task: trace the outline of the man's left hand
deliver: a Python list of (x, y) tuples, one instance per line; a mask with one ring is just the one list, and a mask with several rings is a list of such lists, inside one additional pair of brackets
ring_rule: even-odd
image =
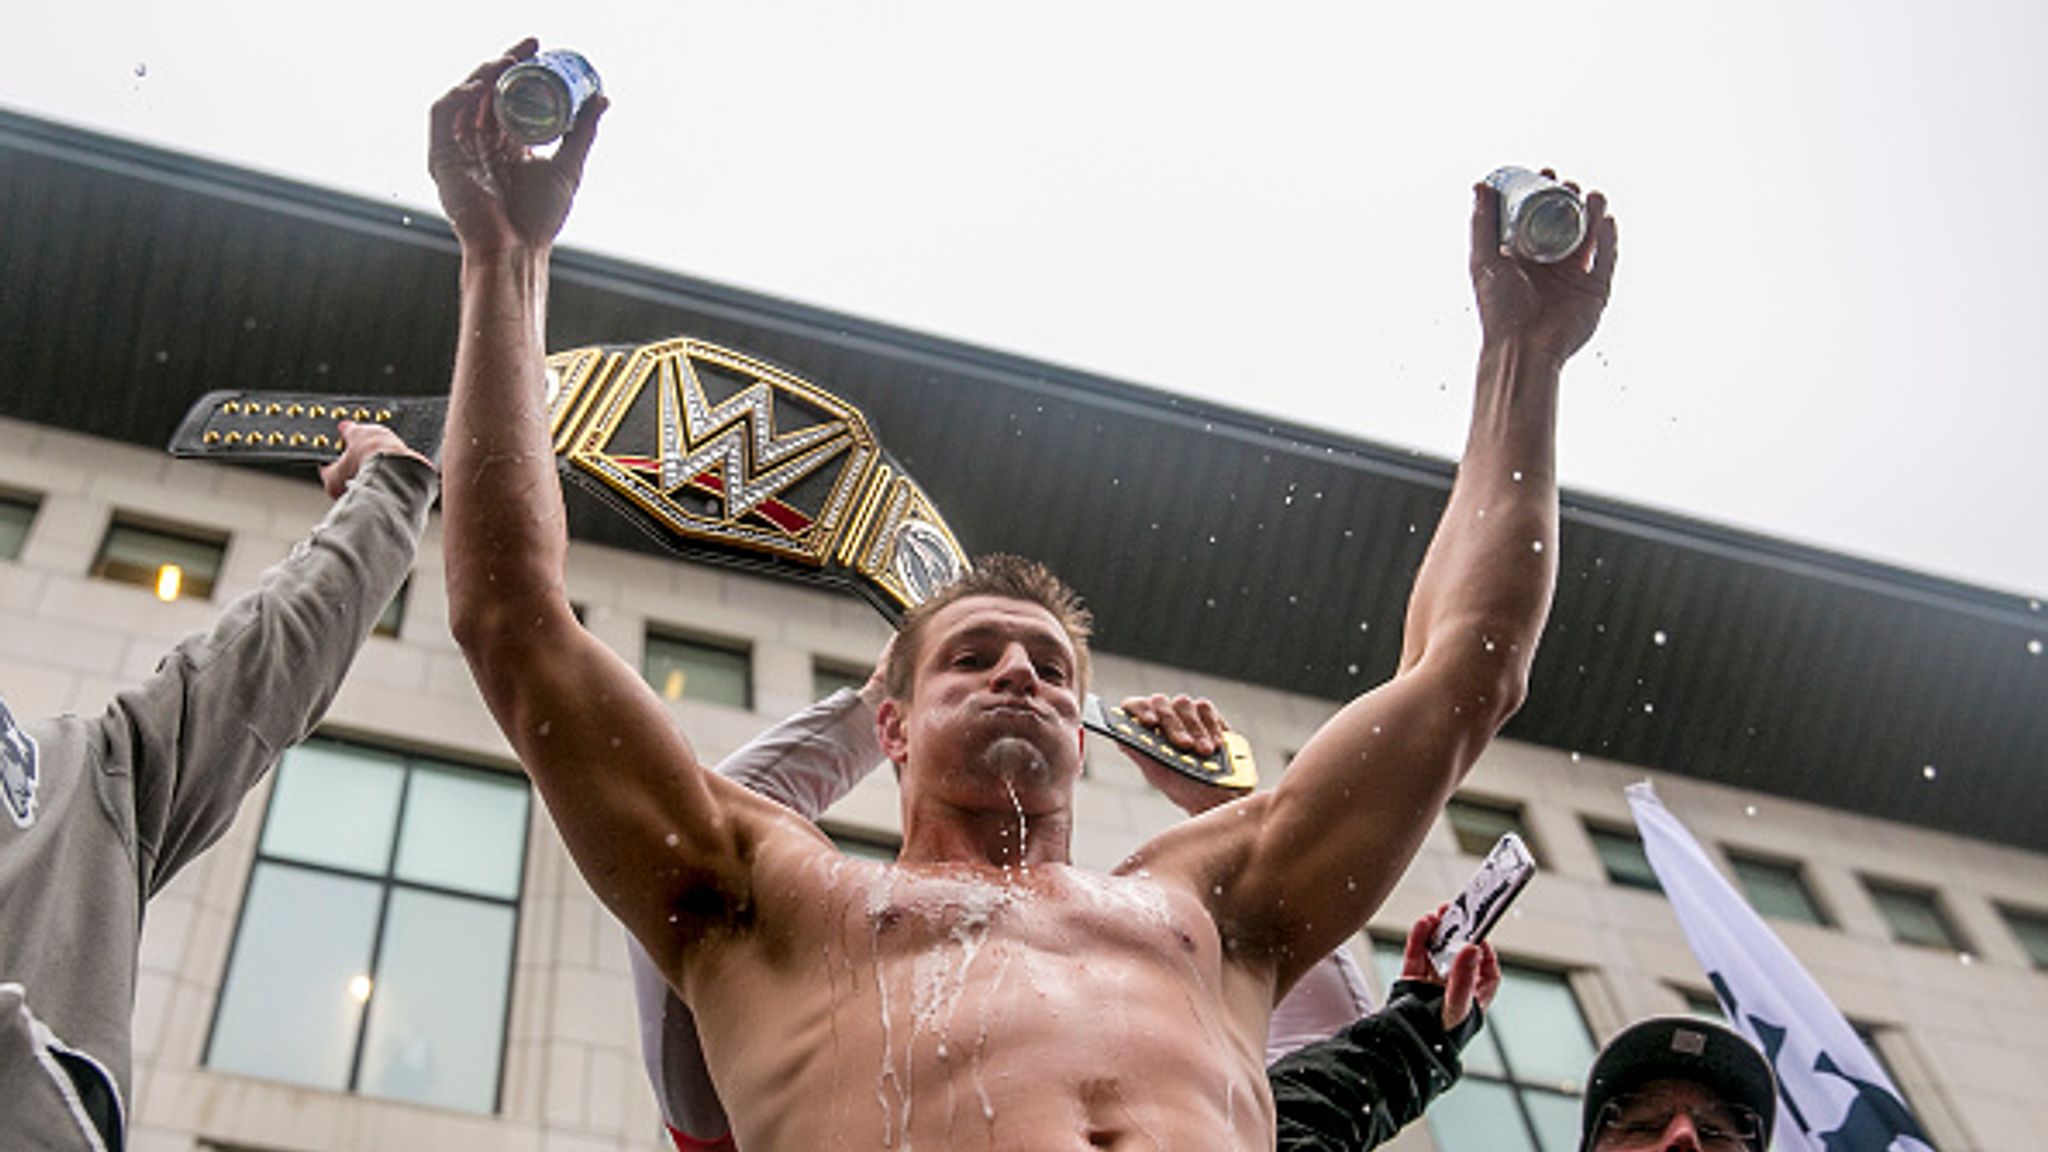
[(1442, 1019), (1446, 1032), (1453, 1030), (1465, 1020), (1475, 1002), (1482, 1008), (1489, 1006), (1502, 982), (1498, 959), (1491, 945), (1484, 942), (1464, 947), (1454, 957), (1447, 977), (1438, 975), (1428, 957), (1428, 942), (1442, 916), (1443, 908), (1425, 914), (1414, 923), (1405, 943), (1401, 978), (1443, 986)]

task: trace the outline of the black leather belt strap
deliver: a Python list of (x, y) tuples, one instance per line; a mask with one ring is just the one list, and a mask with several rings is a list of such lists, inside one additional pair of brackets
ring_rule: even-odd
[(172, 455), (257, 461), (326, 463), (342, 449), (337, 425), (343, 420), (386, 425), (418, 452), (437, 459), (447, 407), (446, 397), (376, 397), (276, 392), (214, 391), (195, 402), (168, 445)]

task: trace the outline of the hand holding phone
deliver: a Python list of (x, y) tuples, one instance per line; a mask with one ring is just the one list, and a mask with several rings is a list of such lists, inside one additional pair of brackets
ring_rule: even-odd
[(1428, 945), (1428, 960), (1440, 976), (1447, 976), (1453, 956), (1466, 944), (1481, 942), (1534, 874), (1536, 863), (1518, 834), (1505, 833), (1483, 861), (1476, 874), (1446, 908)]

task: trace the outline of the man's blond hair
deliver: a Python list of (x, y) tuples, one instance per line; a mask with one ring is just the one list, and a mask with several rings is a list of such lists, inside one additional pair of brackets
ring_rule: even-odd
[(977, 558), (971, 571), (907, 613), (900, 628), (885, 671), (885, 686), (890, 696), (903, 701), (910, 698), (920, 649), (929, 620), (945, 606), (970, 596), (988, 596), (1031, 603), (1046, 609), (1062, 627), (1075, 651), (1075, 690), (1086, 691), (1090, 666), (1088, 642), (1092, 632), (1092, 614), (1082, 605), (1079, 595), (1043, 564), (1015, 555), (997, 553)]

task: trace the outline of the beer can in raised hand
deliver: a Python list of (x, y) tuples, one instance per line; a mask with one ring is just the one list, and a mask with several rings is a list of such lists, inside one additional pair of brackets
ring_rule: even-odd
[(507, 133), (529, 148), (544, 145), (566, 135), (586, 101), (602, 91), (598, 74), (583, 55), (570, 50), (549, 50), (515, 65), (500, 76), (494, 94), (494, 109), (499, 122)]
[(1539, 263), (1556, 263), (1578, 249), (1587, 232), (1587, 215), (1580, 194), (1564, 184), (1532, 170), (1512, 166), (1495, 169), (1484, 181), (1500, 195), (1500, 243), (1513, 256)]

